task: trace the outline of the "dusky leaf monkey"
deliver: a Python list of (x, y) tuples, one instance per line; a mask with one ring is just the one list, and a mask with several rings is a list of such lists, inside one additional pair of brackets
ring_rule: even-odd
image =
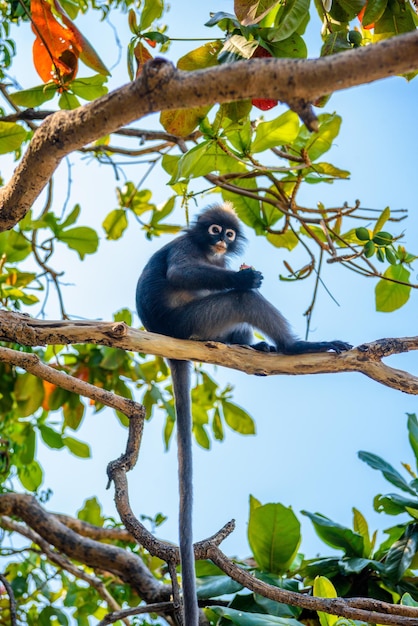
[[(149, 331), (182, 339), (212, 340), (235, 344), (249, 345), (260, 350), (271, 350), (291, 355), (332, 350), (339, 353), (352, 347), (344, 341), (331, 341), (311, 342), (298, 340), (293, 334), (287, 321), (277, 309), (258, 291), (263, 279), (262, 273), (250, 267), (236, 271), (227, 268), (228, 258), (242, 251), (245, 240), (239, 221), (230, 203), (206, 209), (186, 232), (163, 247), (152, 256), (139, 278), (136, 295), (137, 310), (144, 326)], [(174, 389), (177, 423), (180, 504), (179, 521), (179, 537), (183, 584), (184, 626), (196, 626), (198, 622), (198, 609), (196, 593), (192, 531), (192, 426), (190, 390), (190, 361), (169, 359)], [(273, 347), (264, 342), (253, 344), (253, 328), (259, 330), (272, 341)]]

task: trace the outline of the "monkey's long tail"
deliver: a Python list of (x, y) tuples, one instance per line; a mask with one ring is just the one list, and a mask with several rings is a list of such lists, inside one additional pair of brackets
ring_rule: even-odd
[(191, 363), (188, 361), (170, 360), (169, 365), (171, 370), (175, 400), (177, 423), (178, 464), (180, 505), (179, 510), (179, 537), (183, 587), (184, 626), (197, 626), (199, 619), (199, 611), (197, 602), (195, 572), (195, 564), (192, 533), (193, 477), (192, 462), (192, 425), (191, 402)]

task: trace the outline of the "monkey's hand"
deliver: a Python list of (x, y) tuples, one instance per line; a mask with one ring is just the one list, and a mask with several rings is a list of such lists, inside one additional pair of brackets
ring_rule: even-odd
[(240, 290), (245, 290), (256, 289), (260, 287), (263, 279), (262, 273), (252, 268), (246, 268), (242, 269), (235, 273), (235, 289)]

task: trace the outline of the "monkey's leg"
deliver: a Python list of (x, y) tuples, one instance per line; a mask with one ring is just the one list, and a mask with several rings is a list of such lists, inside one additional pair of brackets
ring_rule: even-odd
[(258, 329), (273, 341), (278, 351), (287, 354), (299, 354), (309, 352), (321, 352), (329, 350), (334, 350), (338, 352), (349, 349), (350, 345), (342, 341), (322, 342), (306, 342), (297, 340), (293, 333), (287, 321), (279, 311), (256, 290), (241, 291), (232, 290), (211, 295), (191, 302), (173, 312), (172, 321), (176, 330), (174, 336), (182, 338), (208, 339), (224, 341), (237, 325), (246, 324)]

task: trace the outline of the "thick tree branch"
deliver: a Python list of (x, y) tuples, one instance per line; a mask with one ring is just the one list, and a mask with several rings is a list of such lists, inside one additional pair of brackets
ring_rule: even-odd
[[(4, 515), (0, 521), (0, 525), (5, 529), (19, 534), (27, 538), (33, 543), (39, 546), (43, 553), (49, 561), (53, 563), (59, 568), (67, 571), (75, 577), (86, 582), (90, 586), (94, 588), (100, 596), (107, 604), (110, 610), (115, 611), (120, 611), (121, 607), (109, 592), (106, 586), (101, 579), (84, 571), (83, 569), (77, 566), (61, 554), (51, 549), (49, 543), (43, 539), (29, 527), (21, 523), (15, 521)], [(130, 626), (130, 623), (124, 618), (125, 626)]]
[[(292, 375), (346, 372), (359, 372), (386, 386), (414, 395), (418, 395), (418, 377), (407, 372), (390, 367), (380, 360), (385, 357), (418, 349), (418, 337), (382, 339), (358, 347), (342, 354), (327, 353), (290, 356), (263, 353), (244, 347), (212, 342), (185, 341), (133, 329), (122, 323), (83, 321), (53, 321), (37, 320), (21, 314), (0, 310), (0, 340), (17, 343), (27, 346), (88, 343), (104, 345), (131, 351), (171, 358), (190, 360), (218, 365), (261, 376), (285, 374)], [(8, 360), (7, 353), (3, 352), (2, 360)]]
[(133, 587), (146, 602), (153, 602), (168, 601), (170, 596), (170, 587), (158, 582), (152, 575), (138, 556), (121, 548), (82, 537), (59, 521), (56, 515), (48, 512), (41, 506), (33, 496), (13, 493), (0, 494), (0, 525), (3, 516), (12, 517), (17, 517), (22, 520), (37, 534), (50, 545), (54, 546), (57, 551), (74, 560), (101, 571), (106, 570), (114, 574)]
[(45, 364), (41, 362), (36, 354), (21, 352), (0, 346), (0, 361), (7, 362), (26, 370), (36, 376), (69, 391), (73, 392), (115, 409), (130, 418), (137, 416), (141, 419), (141, 424), (145, 416), (145, 410), (143, 406), (133, 401), (74, 377)]
[(299, 112), (306, 111), (307, 103), (327, 93), (356, 86), (394, 75), (418, 70), (418, 30), (368, 46), (315, 60), (293, 59), (257, 59), (218, 66), (193, 72), (178, 71), (167, 61), (156, 59), (146, 65), (142, 74), (137, 80), (93, 102), (72, 111), (60, 111), (49, 117), (36, 132), (12, 179), (0, 192), (0, 230), (8, 230), (22, 219), (44, 187), (61, 160), (71, 152), (152, 112), (178, 108), (180, 102), (183, 108), (263, 96), (280, 100)]

